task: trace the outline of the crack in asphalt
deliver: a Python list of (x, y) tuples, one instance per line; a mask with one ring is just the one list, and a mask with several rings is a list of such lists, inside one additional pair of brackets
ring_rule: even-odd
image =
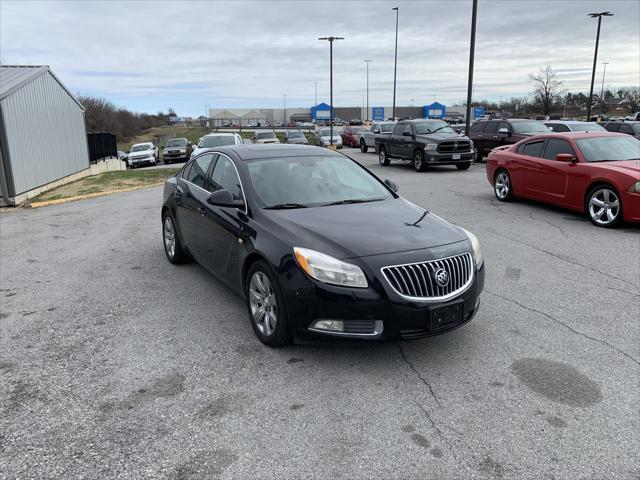
[(452, 443), (444, 436), (442, 432), (431, 417), (427, 410), (418, 402), (416, 402), (417, 407), (421, 410), (427, 419), (428, 419), (436, 433), (437, 436), (446, 444), (456, 460), (457, 460), (457, 455), (454, 447)]
[(549, 251), (528, 243), (503, 234), (498, 232), (494, 228), (489, 228), (487, 231), (496, 235), (526, 246), (566, 262), (600, 274), (631, 286), (635, 288), (639, 288), (636, 285), (626, 280), (600, 270), (594, 267), (582, 264), (569, 258)]
[(640, 361), (624, 351), (616, 347), (605, 340), (593, 337), (579, 331), (562, 321), (540, 310), (525, 305), (515, 300), (499, 294), (490, 291), (485, 288), (483, 291), (494, 296), (501, 298), (506, 301), (508, 301), (532, 312), (540, 314), (561, 325), (572, 332), (591, 340), (605, 345), (623, 355), (639, 365), (640, 365)]
[(640, 294), (617, 288), (599, 284), (600, 283), (591, 282), (581, 279), (578, 281), (573, 278), (565, 276), (559, 275), (560, 278), (571, 281), (578, 284), (582, 285), (586, 284), (598, 287), (604, 289), (626, 294), (631, 296), (640, 298)]
[(559, 230), (563, 236), (568, 238), (565, 232), (561, 227), (550, 221), (542, 218), (536, 217), (533, 214), (533, 212), (529, 212), (529, 218), (535, 220), (541, 221)]
[(431, 385), (422, 375), (415, 367), (411, 361), (407, 357), (402, 347), (398, 342), (394, 342), (400, 353), (402, 358), (403, 358), (404, 362), (408, 364), (411, 370), (422, 382), (428, 389), (432, 397), (438, 406), (442, 409), (442, 406)]

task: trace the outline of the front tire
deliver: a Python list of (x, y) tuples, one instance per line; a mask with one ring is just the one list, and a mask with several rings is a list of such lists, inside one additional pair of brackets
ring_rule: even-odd
[(384, 146), (380, 146), (378, 150), (378, 156), (379, 162), (381, 166), (387, 166), (390, 164), (390, 160), (387, 154), (386, 149)]
[(360, 144), (360, 151), (363, 153), (367, 153), (368, 149), (368, 147), (363, 139), (362, 141), (361, 139)]
[(163, 241), (165, 253), (169, 262), (176, 265), (186, 263), (190, 260), (190, 258), (183, 248), (178, 235), (176, 225), (170, 212), (167, 211), (163, 217)]
[(479, 163), (481, 163), (483, 158), (481, 151), (476, 147), (474, 149), (474, 162)]
[(262, 343), (271, 347), (278, 347), (292, 343), (292, 337), (290, 333), (285, 302), (278, 282), (271, 269), (264, 261), (260, 260), (252, 264), (247, 273), (245, 284), (245, 296), (250, 320), (254, 331)]
[(501, 169), (496, 174), (494, 181), (494, 192), (498, 200), (505, 202), (512, 200), (513, 196), (513, 192), (511, 179), (509, 174), (507, 170)]
[(587, 197), (585, 210), (589, 219), (594, 225), (605, 228), (610, 228), (618, 226), (622, 221), (622, 203), (620, 197), (615, 189), (608, 185), (602, 185), (594, 188), (590, 191)]
[(466, 162), (462, 163), (456, 164), (457, 169), (460, 170), (466, 170), (470, 168), (471, 164), (471, 162)]
[(424, 158), (424, 154), (425, 153), (420, 150), (416, 150), (414, 153), (413, 160), (414, 169), (418, 172), (423, 172), (427, 170), (428, 166)]

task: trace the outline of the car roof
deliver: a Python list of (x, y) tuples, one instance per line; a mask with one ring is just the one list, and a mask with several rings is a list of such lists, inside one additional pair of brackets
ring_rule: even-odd
[(589, 131), (585, 132), (584, 131), (580, 132), (552, 132), (544, 133), (537, 135), (529, 137), (517, 143), (532, 141), (547, 138), (570, 138), (575, 140), (578, 139), (598, 137), (604, 137), (611, 136), (624, 137), (629, 136), (623, 133), (610, 132), (606, 131)]
[(232, 154), (237, 158), (242, 161), (257, 159), (283, 157), (310, 156), (333, 156), (341, 155), (328, 149), (315, 146), (306, 145), (284, 144), (241, 144), (243, 145), (227, 146), (216, 148), (215, 150), (228, 155)]
[(137, 143), (132, 145), (132, 147), (136, 146), (145, 145), (153, 145), (153, 142), (140, 142), (142, 143)]
[(204, 137), (221, 136), (230, 136), (235, 135), (238, 133), (236, 132), (217, 132), (213, 133), (210, 133), (203, 136), (204, 139)]
[(556, 124), (562, 124), (569, 125), (578, 124), (593, 123), (597, 123), (595, 122), (584, 121), (576, 120), (546, 120), (542, 123), (549, 124), (547, 123)]

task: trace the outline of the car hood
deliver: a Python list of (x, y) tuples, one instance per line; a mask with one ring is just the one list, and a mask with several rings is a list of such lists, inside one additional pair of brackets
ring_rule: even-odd
[(352, 258), (429, 248), (467, 240), (466, 235), (455, 226), (402, 198), (364, 203), (284, 210), (267, 210), (271, 230), (292, 245), (319, 251), (341, 259)]
[(610, 171), (613, 171), (630, 175), (636, 180), (640, 180), (640, 160), (629, 160), (625, 161), (613, 161), (593, 162), (588, 164)]
[(467, 137), (461, 136), (457, 133), (442, 133), (438, 132), (433, 134), (417, 135), (417, 139), (418, 138), (428, 141), (439, 141), (437, 142), (448, 140), (455, 140), (466, 141), (470, 140)]
[(145, 156), (152, 154), (154, 154), (154, 150), (150, 149), (142, 151), (137, 151), (129, 153), (128, 155), (132, 157)]

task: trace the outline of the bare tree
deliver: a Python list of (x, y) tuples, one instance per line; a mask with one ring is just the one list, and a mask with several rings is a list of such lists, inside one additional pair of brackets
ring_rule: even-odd
[(558, 80), (556, 74), (549, 64), (545, 69), (540, 69), (539, 74), (529, 74), (529, 78), (533, 85), (533, 89), (532, 94), (534, 98), (534, 104), (541, 110), (544, 115), (548, 115), (552, 111), (553, 107), (561, 93), (562, 89), (562, 81)]

